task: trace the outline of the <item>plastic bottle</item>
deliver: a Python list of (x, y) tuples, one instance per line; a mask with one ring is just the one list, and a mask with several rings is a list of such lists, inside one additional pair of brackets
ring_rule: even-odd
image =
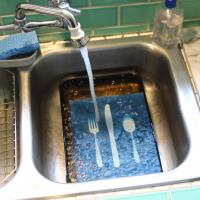
[(157, 12), (156, 12), (154, 20), (154, 25), (153, 38), (155, 42), (164, 47), (168, 48), (176, 45), (179, 41), (182, 28), (183, 20), (183, 13), (179, 10), (176, 7), (176, 0), (165, 0), (165, 7)]

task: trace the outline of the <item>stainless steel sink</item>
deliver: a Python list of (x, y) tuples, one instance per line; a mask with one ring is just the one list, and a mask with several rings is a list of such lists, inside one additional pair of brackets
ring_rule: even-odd
[[(59, 86), (63, 80), (76, 78), (86, 75), (85, 68), (79, 51), (56, 44), (50, 48), (46, 46), (42, 48), (42, 53), (31, 66), (18, 68), (19, 72), (20, 106), (21, 104), (20, 117), (21, 122), (20, 131), (21, 135), (20, 140), (20, 164), (18, 172), (11, 182), (4, 187), (0, 189), (0, 195), (11, 198), (31, 198), (51, 196), (51, 197), (72, 196), (79, 194), (87, 194), (130, 189), (175, 183), (194, 180), (200, 178), (200, 160), (198, 154), (200, 147), (199, 143), (200, 139), (198, 132), (200, 129), (200, 117), (199, 110), (191, 82), (186, 68), (186, 64), (179, 48), (165, 50), (152, 43), (150, 37), (135, 37), (129, 38), (90, 42), (89, 47), (89, 54), (94, 72), (95, 76), (102, 77), (108, 74), (136, 73), (142, 79), (152, 120), (154, 125), (163, 172), (156, 174), (79, 183), (66, 183), (66, 170), (62, 123), (60, 96), (59, 93)], [(14, 189), (17, 184), (21, 185), (14, 194), (8, 192)]]

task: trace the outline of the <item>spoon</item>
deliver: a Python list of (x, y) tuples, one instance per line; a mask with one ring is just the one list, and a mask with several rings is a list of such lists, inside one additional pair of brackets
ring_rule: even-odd
[(123, 123), (123, 127), (125, 131), (131, 134), (132, 143), (133, 151), (133, 157), (136, 163), (140, 163), (140, 159), (136, 146), (133, 136), (133, 132), (135, 131), (135, 124), (134, 120), (130, 117), (126, 117), (125, 119), (124, 117)]

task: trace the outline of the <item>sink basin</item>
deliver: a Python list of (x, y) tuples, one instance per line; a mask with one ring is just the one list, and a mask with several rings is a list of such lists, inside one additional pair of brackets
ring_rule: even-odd
[[(142, 81), (155, 133), (163, 172), (154, 174), (87, 182), (74, 184), (66, 182), (66, 161), (64, 145), (61, 106), (59, 90), (60, 86), (64, 81), (82, 78), (87, 78), (84, 64), (79, 51), (70, 48), (66, 48), (61, 44), (56, 44), (49, 48), (46, 46), (42, 48), (42, 53), (31, 66), (19, 69), (21, 102), (21, 158), (21, 167), (18, 171), (18, 175), (14, 183), (26, 184), (27, 192), (19, 192), (17, 197), (26, 198), (67, 196), (122, 190), (168, 184), (194, 180), (200, 178), (200, 160), (198, 154), (200, 150), (198, 129), (200, 131), (200, 118), (199, 109), (188, 72), (185, 60), (179, 48), (163, 49), (152, 42), (150, 37), (135, 37), (131, 38), (115, 39), (110, 40), (89, 42), (89, 55), (94, 73), (94, 77), (102, 78), (108, 76), (131, 73), (136, 74)], [(8, 194), (8, 190), (13, 188), (15, 184), (5, 189), (5, 194)]]
[[(157, 139), (159, 152), (163, 171), (166, 172), (178, 167), (185, 159), (189, 151), (189, 138), (182, 118), (180, 105), (173, 76), (169, 58), (165, 52), (148, 43), (122, 44), (117, 40), (108, 46), (103, 45), (92, 47), (89, 52), (94, 74), (99, 77), (107, 75), (129, 73), (135, 73), (142, 79)], [(43, 57), (33, 68), (31, 74), (31, 93), (33, 136), (35, 146), (33, 146), (34, 156), (35, 163), (39, 172), (47, 178), (55, 182), (66, 183), (66, 169), (62, 122), (61, 107), (59, 91), (59, 86), (63, 79), (76, 79), (86, 74), (84, 64), (79, 51), (73, 51), (71, 52), (58, 52), (55, 54), (49, 54)]]
[[(129, 73), (135, 73), (142, 79), (150, 111), (151, 117), (153, 121), (163, 171), (165, 172), (173, 170), (182, 164), (185, 160), (188, 154), (190, 145), (190, 137), (187, 132), (182, 114), (181, 105), (179, 99), (179, 95), (177, 90), (186, 90), (185, 83), (178, 88), (174, 78), (172, 62), (165, 51), (151, 44), (143, 42), (136, 42), (132, 44), (123, 41), (115, 40), (109, 44), (101, 42), (92, 44), (89, 50), (89, 54), (95, 76), (102, 77), (106, 75)], [(66, 169), (62, 122), (61, 107), (59, 91), (59, 86), (63, 80), (76, 79), (82, 76), (86, 76), (85, 67), (79, 51), (58, 51), (55, 53), (51, 53), (44, 56), (36, 63), (31, 72), (31, 95), (33, 135), (34, 146), (33, 147), (35, 165), (41, 174), (52, 181), (62, 183), (66, 183)], [(181, 64), (181, 71), (185, 70), (183, 61)]]

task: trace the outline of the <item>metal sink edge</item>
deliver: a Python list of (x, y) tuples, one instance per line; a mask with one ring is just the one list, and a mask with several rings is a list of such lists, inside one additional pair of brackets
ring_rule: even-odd
[(96, 181), (74, 184), (69, 183), (67, 184), (55, 183), (46, 178), (39, 173), (33, 161), (32, 126), (31, 122), (30, 97), (30, 74), (37, 62), (45, 56), (61, 51), (68, 53), (77, 50), (69, 49), (59, 45), (49, 51), (48, 48), (43, 50), (41, 56), (30, 67), (19, 68), (20, 108), (20, 163), (16, 174), (10, 182), (0, 189), (0, 195), (2, 199), (37, 199), (52, 197), (50, 198), (73, 196), (85, 194), (108, 192), (112, 191), (154, 186), (163, 185), (182, 182), (195, 180), (200, 178), (200, 160), (198, 153), (200, 150), (200, 137), (198, 132), (200, 129), (200, 115), (199, 110), (195, 96), (186, 67), (186, 65), (179, 49), (178, 48), (168, 49), (163, 49), (151, 43), (151, 38), (147, 37), (140, 37), (138, 38), (116, 39), (117, 40), (91, 42), (89, 45), (89, 49), (108, 48), (113, 47), (113, 45), (120, 48), (120, 45), (126, 45), (131, 46), (137, 43), (147, 45), (152, 49), (156, 48), (164, 53), (169, 59), (172, 67), (171, 69), (176, 87), (182, 115), (185, 126), (189, 136), (190, 149), (183, 163), (182, 163), (176, 168), (168, 172), (161, 173), (142, 176)]

